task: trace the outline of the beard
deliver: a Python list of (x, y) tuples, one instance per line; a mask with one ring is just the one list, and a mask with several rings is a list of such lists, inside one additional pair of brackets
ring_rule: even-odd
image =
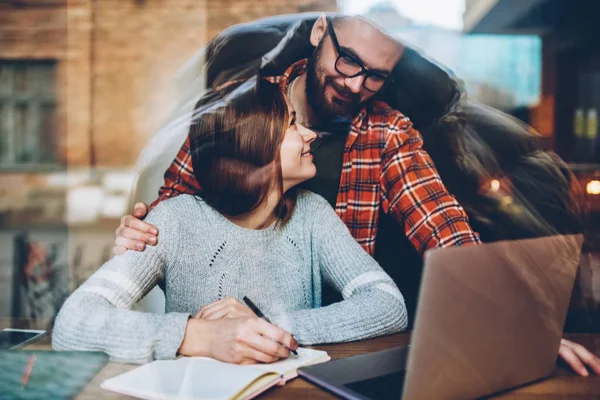
[[(335, 77), (326, 76), (324, 70), (320, 65), (323, 42), (323, 38), (308, 60), (307, 67), (307, 75), (306, 94), (308, 103), (312, 110), (319, 119), (326, 121), (341, 117), (351, 117), (359, 111), (360, 107), (360, 95), (351, 92), (344, 87), (335, 82)], [(339, 93), (346, 96), (350, 99), (346, 101), (336, 98), (328, 99), (325, 94), (328, 87), (332, 87)]]

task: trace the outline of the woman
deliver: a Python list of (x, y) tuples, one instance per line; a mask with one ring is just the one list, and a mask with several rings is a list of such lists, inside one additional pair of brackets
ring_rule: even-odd
[[(324, 199), (314, 193), (297, 191), (295, 186), (315, 175), (309, 144), (316, 134), (296, 124), (294, 110), (276, 85), (261, 81), (258, 87), (250, 82), (224, 89), (198, 104), (190, 135), (194, 172), (202, 189), (198, 196), (183, 195), (161, 202), (146, 218), (160, 230), (159, 243), (143, 252), (128, 252), (107, 262), (67, 300), (57, 318), (53, 335), (53, 345), (56, 349), (105, 351), (114, 361), (139, 363), (178, 356), (207, 356), (227, 362), (241, 363), (272, 362), (286, 356), (300, 344), (352, 341), (397, 332), (406, 328), (407, 320), (403, 298), (392, 280), (355, 241), (343, 223)], [(165, 315), (136, 312), (129, 309), (155, 285), (160, 285), (166, 296)], [(321, 287), (323, 279), (341, 292), (344, 301), (321, 308)], [(251, 298), (273, 323), (258, 318), (236, 299)]]

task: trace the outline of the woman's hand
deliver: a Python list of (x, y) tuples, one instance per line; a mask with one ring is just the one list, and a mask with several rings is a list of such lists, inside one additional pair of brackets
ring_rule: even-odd
[(248, 318), (225, 318), (209, 321), (202, 319), (189, 319), (186, 328), (186, 332), (178, 353), (187, 356), (207, 356), (225, 362), (239, 364), (270, 363), (289, 357), (289, 349), (297, 350), (298, 346), (297, 342), (290, 333), (257, 317)]
[(224, 318), (233, 318), (256, 317), (253, 311), (233, 297), (227, 297), (221, 300), (204, 306), (200, 310), (195, 316), (194, 318), (208, 320), (214, 320)]

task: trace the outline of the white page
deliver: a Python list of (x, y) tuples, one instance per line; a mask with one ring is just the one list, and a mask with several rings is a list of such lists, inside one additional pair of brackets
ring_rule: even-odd
[(305, 365), (309, 365), (317, 359), (327, 356), (327, 352), (323, 351), (302, 348), (298, 348), (297, 350), (299, 357), (296, 359), (292, 357), (270, 364), (262, 364), (254, 365), (255, 368), (259, 368), (268, 371), (273, 371), (282, 374), (299, 368)]
[(137, 368), (131, 371), (106, 381), (102, 384), (102, 388), (142, 398), (155, 400), (170, 399), (225, 399), (233, 397), (241, 390), (265, 373), (263, 369), (241, 367), (237, 365), (223, 363), (212, 359), (183, 357), (176, 360), (163, 360), (155, 361)]
[(234, 396), (259, 377), (268, 372), (275, 372), (281, 375), (305, 365), (310, 364), (315, 360), (326, 356), (327, 352), (300, 348), (298, 350), (299, 358), (290, 358), (270, 364), (260, 364), (245, 366), (231, 364), (204, 357), (182, 357), (176, 360), (158, 360), (142, 366), (104, 382), (101, 387), (105, 389), (137, 397), (154, 400), (173, 399), (227, 399)]

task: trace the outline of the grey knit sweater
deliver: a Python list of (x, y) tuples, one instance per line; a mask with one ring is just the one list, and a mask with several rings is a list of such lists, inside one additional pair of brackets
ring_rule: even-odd
[[(397, 332), (406, 329), (407, 317), (403, 297), (392, 280), (352, 237), (347, 228), (323, 198), (311, 192), (300, 192), (296, 210), (286, 225), (260, 230), (245, 229), (233, 223), (201, 200), (190, 195), (181, 195), (162, 202), (147, 216), (146, 221), (159, 229), (159, 243), (142, 252), (130, 251), (107, 262), (68, 298), (57, 317), (52, 338), (53, 347), (58, 350), (97, 350), (106, 352), (113, 361), (142, 363), (157, 359), (174, 358), (183, 339), (188, 318), (205, 305), (231, 295), (240, 300), (247, 295), (277, 325), (291, 332), (301, 344), (325, 343), (351, 341)], [(131, 310), (132, 306), (157, 284), (166, 292), (166, 314), (145, 313)], [(321, 308), (321, 288), (324, 280), (341, 292), (344, 301)]]

